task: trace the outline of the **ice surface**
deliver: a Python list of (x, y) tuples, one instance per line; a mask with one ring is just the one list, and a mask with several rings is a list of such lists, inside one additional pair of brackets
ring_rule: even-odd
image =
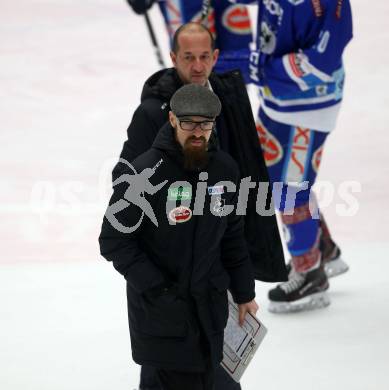
[[(138, 103), (143, 81), (158, 68), (143, 18), (132, 14), (124, 1), (92, 0), (77, 1), (73, 0), (2, 0), (0, 8), (0, 106), (1, 130), (0, 232), (1, 238), (0, 273), (0, 388), (7, 390), (76, 390), (135, 389), (138, 382), (138, 367), (132, 363), (127, 325), (124, 280), (99, 255), (97, 239), (109, 191), (110, 170), (119, 154), (131, 116)], [(389, 3), (384, 0), (352, 0), (355, 38), (346, 51), (345, 62), (347, 73), (345, 98), (337, 129), (328, 139), (319, 177), (323, 191), (321, 201), (331, 229), (351, 268), (349, 273), (331, 281), (331, 306), (324, 310), (281, 316), (266, 312), (266, 292), (273, 285), (257, 284), (258, 300), (261, 307), (260, 318), (270, 331), (243, 380), (243, 389), (287, 389), (306, 390), (317, 389), (384, 390), (388, 388), (389, 338), (388, 227), (389, 213), (387, 205), (389, 168), (386, 159), (389, 142), (388, 125), (389, 53), (385, 46), (389, 39)], [(338, 192), (343, 181), (355, 181), (362, 191), (353, 194), (359, 207), (354, 216), (339, 216), (339, 205), (349, 205)], [(154, 6), (151, 15), (167, 62), (167, 39), (158, 10)], [(336, 186), (334, 200), (325, 205), (330, 194), (326, 181)]]

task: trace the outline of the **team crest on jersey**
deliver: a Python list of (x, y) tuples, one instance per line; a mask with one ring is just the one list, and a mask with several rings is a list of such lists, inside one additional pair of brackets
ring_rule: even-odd
[(227, 8), (223, 14), (222, 19), (222, 23), (226, 29), (233, 33), (243, 35), (251, 33), (251, 26), (249, 14), (247, 8), (243, 5), (232, 5)]
[(184, 206), (180, 206), (175, 208), (170, 211), (168, 215), (170, 220), (173, 224), (182, 223), (186, 222), (190, 220), (192, 216), (192, 212), (189, 208)]
[(282, 159), (283, 155), (283, 150), (281, 145), (277, 139), (260, 123), (257, 123), (256, 126), (258, 135), (263, 152), (266, 165), (271, 166), (276, 164)]
[(323, 149), (323, 146), (320, 146), (314, 153), (312, 159), (312, 167), (313, 169), (317, 174), (321, 161)]

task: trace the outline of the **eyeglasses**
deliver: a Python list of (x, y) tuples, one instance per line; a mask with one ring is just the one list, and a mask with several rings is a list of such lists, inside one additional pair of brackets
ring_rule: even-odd
[(200, 122), (188, 120), (182, 120), (178, 119), (178, 121), (182, 130), (187, 131), (193, 131), (198, 127), (196, 126), (200, 126), (201, 130), (205, 132), (213, 130), (215, 123), (215, 121), (211, 120), (202, 121)]

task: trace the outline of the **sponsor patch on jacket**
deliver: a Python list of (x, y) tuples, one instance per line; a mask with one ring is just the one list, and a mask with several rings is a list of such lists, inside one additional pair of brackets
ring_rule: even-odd
[(220, 185), (216, 186), (209, 186), (208, 189), (208, 194), (211, 195), (220, 195), (224, 193), (224, 186)]
[(192, 216), (192, 212), (189, 208), (184, 206), (180, 206), (173, 209), (169, 212), (169, 220), (175, 224), (178, 223), (182, 223), (186, 222), (190, 220)]
[(187, 200), (191, 200), (192, 198), (192, 191), (191, 187), (184, 187), (182, 186), (178, 187), (168, 188), (168, 200), (173, 201)]
[(230, 31), (236, 34), (244, 35), (251, 33), (251, 26), (249, 14), (247, 8), (243, 5), (239, 5), (235, 4), (237, 5), (232, 5), (226, 9), (222, 17), (222, 22), (225, 27)]

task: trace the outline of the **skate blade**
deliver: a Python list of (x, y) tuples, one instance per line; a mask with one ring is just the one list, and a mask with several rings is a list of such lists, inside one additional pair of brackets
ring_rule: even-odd
[(273, 313), (291, 313), (318, 309), (326, 307), (330, 305), (330, 300), (326, 292), (320, 292), (303, 298), (299, 300), (291, 302), (279, 302), (271, 301), (269, 305), (268, 310)]
[(344, 273), (348, 271), (349, 270), (349, 266), (340, 258), (338, 258), (338, 259), (327, 262), (324, 266), (325, 271), (328, 278), (335, 277)]

